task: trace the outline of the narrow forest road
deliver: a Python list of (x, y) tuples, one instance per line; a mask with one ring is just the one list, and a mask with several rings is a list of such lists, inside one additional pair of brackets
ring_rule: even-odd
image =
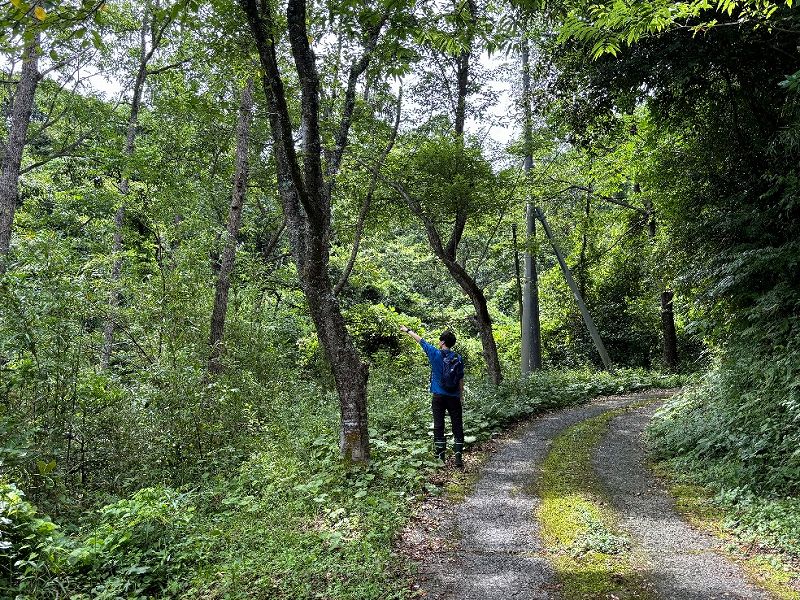
[[(403, 543), (420, 558), (417, 582), (423, 596), (439, 600), (556, 599), (560, 597), (558, 576), (547, 556), (535, 514), (541, 502), (534, 492), (541, 466), (555, 437), (571, 426), (610, 411), (633, 405), (632, 409), (611, 420), (609, 430), (593, 453), (591, 466), (636, 554), (639, 573), (645, 583), (641, 597), (668, 600), (767, 599), (771, 596), (751, 585), (740, 567), (716, 552), (721, 542), (686, 525), (674, 509), (670, 497), (647, 470), (641, 438), (643, 430), (661, 400), (668, 396), (662, 391), (601, 398), (589, 404), (540, 416), (518, 430), (513, 437), (505, 439), (480, 470), (477, 483), (462, 502), (435, 501), (426, 506), (405, 532)], [(640, 406), (645, 400), (657, 401)]]

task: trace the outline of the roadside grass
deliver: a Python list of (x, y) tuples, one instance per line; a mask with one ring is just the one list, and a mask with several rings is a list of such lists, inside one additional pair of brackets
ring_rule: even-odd
[(673, 398), (657, 411), (647, 430), (647, 438), (653, 469), (671, 489), (678, 509), (694, 524), (724, 540), (730, 557), (738, 559), (760, 585), (769, 589), (776, 597), (786, 600), (800, 600), (800, 498), (798, 494), (798, 452), (796, 443), (798, 428), (792, 424), (792, 394), (797, 394), (796, 361), (788, 360), (772, 361), (748, 351), (739, 354), (736, 361), (723, 362), (696, 384)]
[[(152, 598), (257, 599), (398, 600), (415, 597), (408, 561), (393, 545), (417, 500), (432, 493), (461, 501), (473, 484), (474, 472), (443, 478), (431, 450), (429, 397), (418, 384), (425, 372), (409, 369), (406, 373), (376, 374), (370, 392), (372, 460), (368, 467), (348, 467), (341, 462), (336, 441), (339, 413), (336, 397), (301, 381), (270, 399), (271, 417), (260, 425), (260, 449), (244, 457), (237, 469), (218, 470), (191, 487), (152, 486), (103, 507), (62, 529), (48, 520), (10, 483), (0, 481), (0, 518), (0, 542), (0, 597), (23, 597), (27, 600), (67, 597), (77, 600), (148, 599)], [(483, 443), (530, 415), (586, 402), (599, 395), (681, 384), (680, 379), (633, 371), (610, 374), (572, 371), (533, 375), (523, 386), (516, 382), (499, 387), (472, 385), (464, 412), (469, 442)], [(587, 538), (588, 547), (610, 542)]]
[(543, 463), (541, 476), (534, 486), (542, 501), (536, 515), (540, 523), (547, 554), (555, 569), (560, 586), (560, 593), (564, 600), (620, 598), (651, 599), (653, 595), (640, 571), (640, 565), (630, 541), (618, 524), (615, 515), (606, 502), (602, 489), (594, 474), (591, 463), (592, 452), (609, 428), (610, 421), (618, 415), (649, 403), (641, 402), (621, 409), (611, 410), (572, 426), (555, 438), (550, 451)]
[[(741, 564), (753, 582), (766, 589), (780, 600), (800, 600), (800, 555), (796, 548), (800, 543), (800, 533), (796, 522), (800, 515), (800, 503), (795, 499), (773, 500), (765, 499), (755, 500), (751, 497), (744, 501), (737, 499), (736, 494), (715, 491), (712, 487), (700, 484), (700, 477), (687, 469), (685, 464), (674, 461), (662, 461), (650, 464), (653, 471), (664, 481), (675, 501), (676, 510), (692, 525), (715, 536), (725, 542), (724, 551), (732, 559)], [(792, 517), (784, 518), (788, 513), (793, 515), (794, 524), (788, 522)]]

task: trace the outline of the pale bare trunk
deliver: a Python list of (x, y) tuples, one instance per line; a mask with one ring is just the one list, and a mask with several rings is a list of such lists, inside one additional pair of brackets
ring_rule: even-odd
[(234, 265), (238, 238), (246, 192), (249, 167), (248, 160), (248, 148), (250, 125), (253, 110), (252, 81), (248, 81), (242, 93), (237, 130), (236, 162), (227, 228), (227, 236), (221, 258), (215, 290), (215, 297), (211, 320), (210, 339), (210, 355), (208, 369), (210, 373), (218, 373), (222, 370), (223, 337), (228, 304), (228, 295), (230, 287), (230, 278)]
[(19, 182), (21, 162), (34, 102), (35, 93), (40, 77), (38, 66), (40, 36), (38, 32), (25, 47), (23, 55), (23, 63), (19, 81), (14, 96), (10, 129), (7, 141), (2, 149), (2, 165), (0, 165), (0, 273), (4, 273), (7, 267), (14, 216), (19, 195)]
[[(538, 270), (534, 250), (536, 245), (535, 206), (530, 200), (526, 205), (526, 235), (525, 268), (521, 336), (521, 373), (524, 378), (531, 370), (539, 370), (542, 366), (541, 347), (540, 312), (538, 290)], [(532, 169), (532, 117), (529, 48), (527, 40), (523, 44), (521, 56), (522, 62), (523, 104), (525, 153), (524, 172), (528, 177)]]

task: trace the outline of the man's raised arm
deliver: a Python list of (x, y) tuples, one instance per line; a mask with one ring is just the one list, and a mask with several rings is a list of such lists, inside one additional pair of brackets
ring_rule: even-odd
[(400, 331), (407, 334), (408, 335), (413, 338), (416, 342), (420, 342), (421, 338), (417, 333), (403, 325), (400, 325), (399, 328)]

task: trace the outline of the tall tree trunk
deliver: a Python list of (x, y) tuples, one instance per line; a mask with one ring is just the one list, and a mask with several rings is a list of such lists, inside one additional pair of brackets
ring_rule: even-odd
[[(443, 245), (441, 236), (435, 226), (426, 216), (420, 205), (403, 190), (398, 190), (406, 199), (410, 209), (423, 222), (433, 253), (444, 263), (451, 275), (472, 302), (482, 345), (482, 351), (489, 375), (493, 383), (497, 385), (502, 382), (502, 372), (493, 333), (493, 328), (484, 292), (456, 259), (458, 247), (463, 235), (468, 217), (466, 202), (459, 203), (459, 207), (456, 211), (454, 225), (446, 246)], [(472, 53), (473, 24), (477, 17), (478, 8), (474, 0), (466, 0), (471, 22), (466, 24), (469, 41), (464, 49), (456, 58), (456, 83), (457, 95), (454, 110), (454, 135), (463, 141), (467, 110), (467, 98), (469, 91), (470, 64)]]
[(6, 271), (15, 211), (19, 195), (19, 180), (22, 157), (33, 107), (35, 93), (40, 77), (38, 66), (40, 35), (38, 31), (29, 43), (25, 46), (21, 74), (14, 96), (10, 129), (7, 141), (2, 149), (2, 165), (0, 165), (0, 275)]
[[(123, 230), (130, 183), (128, 175), (124, 173), (119, 183), (121, 199), (114, 218), (114, 236), (112, 249), (114, 257), (110, 279), (112, 288), (109, 296), (108, 311), (104, 332), (104, 343), (101, 351), (100, 365), (103, 370), (108, 368), (112, 357), (115, 332), (121, 300), (119, 286), (123, 263)], [(158, 44), (154, 34), (153, 43), (149, 51), (147, 45), (147, 35), (151, 30), (150, 16), (145, 13), (140, 31), (140, 47), (138, 68), (133, 90), (132, 103), (127, 125), (126, 137), (123, 154), (126, 159), (130, 158), (134, 153), (138, 121), (148, 64)]]
[[(660, 295), (662, 343), (662, 356), (665, 367), (672, 372), (677, 371), (678, 365), (677, 338), (674, 317), (673, 305), (674, 293), (670, 290), (663, 290)], [(651, 242), (655, 242), (656, 230), (656, 220), (652, 203), (649, 198), (645, 198), (643, 202), (647, 220), (648, 234)], [(633, 192), (638, 195), (641, 191), (639, 182), (635, 182), (633, 186)]]
[(531, 371), (540, 370), (542, 366), (541, 351), (541, 336), (538, 285), (538, 273), (535, 253), (536, 231), (536, 206), (529, 201), (526, 205), (526, 234), (527, 242), (524, 260), (523, 315), (521, 350), (521, 371), (523, 378)]
[(215, 289), (215, 297), (211, 320), (210, 337), (210, 356), (208, 366), (209, 373), (218, 373), (222, 370), (223, 338), (228, 302), (228, 296), (230, 285), (230, 277), (233, 270), (248, 176), (248, 149), (250, 126), (253, 109), (252, 80), (248, 80), (241, 97), (237, 129), (237, 138), (235, 168), (227, 228), (227, 236), (221, 258)]
[(263, 72), (262, 83), (267, 101), (277, 169), (277, 177), (293, 255), (301, 288), (306, 298), (311, 316), (333, 373), (340, 404), (340, 451), (345, 460), (361, 463), (369, 461), (369, 445), (366, 394), (368, 367), (362, 361), (348, 332), (333, 290), (328, 268), (331, 230), (331, 193), (346, 144), (355, 106), (356, 82), (366, 69), (385, 21), (385, 17), (369, 31), (362, 56), (351, 66), (339, 128), (327, 168), (323, 172), (320, 128), (319, 79), (306, 25), (306, 0), (289, 0), (286, 11), (289, 42), (300, 84), (304, 158), (301, 164), (296, 153), (286, 94), (278, 65), (275, 34), (282, 30), (273, 21), (269, 7), (256, 0), (239, 0), (257, 47)]
[[(538, 273), (535, 254), (536, 238), (536, 221), (534, 204), (529, 201), (526, 205), (526, 231), (525, 270), (521, 338), (521, 373), (524, 378), (531, 370), (538, 370), (542, 368), (540, 313), (538, 289)], [(525, 152), (524, 171), (527, 177), (532, 169), (532, 119), (529, 44), (526, 38), (523, 44), (521, 53), (522, 65), (523, 99)]]
[(673, 292), (670, 290), (666, 290), (661, 293), (661, 309), (663, 340), (663, 357), (664, 363), (669, 371), (675, 372), (678, 366), (677, 339), (674, 319), (673, 306)]

